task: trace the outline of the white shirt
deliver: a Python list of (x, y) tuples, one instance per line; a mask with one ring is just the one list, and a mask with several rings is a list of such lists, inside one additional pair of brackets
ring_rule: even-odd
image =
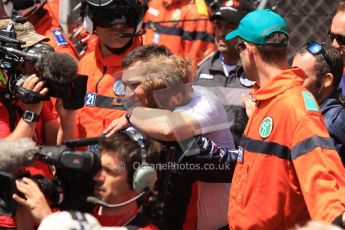
[[(202, 131), (202, 134), (216, 143), (224, 147), (234, 148), (233, 138), (230, 132), (228, 119), (222, 103), (213, 93), (204, 87), (200, 86), (193, 86), (193, 93), (191, 101), (187, 104), (177, 108), (173, 111), (178, 111), (196, 119), (200, 126)], [(198, 182), (197, 227), (198, 230), (202, 230), (217, 229), (226, 225), (227, 225), (227, 215), (230, 187), (230, 183), (214, 183)]]

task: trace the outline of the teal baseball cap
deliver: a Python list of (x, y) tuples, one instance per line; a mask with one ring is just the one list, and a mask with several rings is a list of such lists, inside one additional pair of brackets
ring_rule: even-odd
[[(226, 35), (226, 40), (230, 40), (236, 37), (239, 37), (244, 40), (258, 45), (275, 45), (273, 44), (267, 44), (266, 41), (267, 36), (268, 36), (274, 32), (285, 33), (288, 37), (287, 26), (285, 20), (278, 14), (268, 9), (258, 9), (249, 13), (241, 20), (237, 29), (233, 31)], [(275, 44), (281, 46), (288, 45), (284, 43), (285, 44)]]

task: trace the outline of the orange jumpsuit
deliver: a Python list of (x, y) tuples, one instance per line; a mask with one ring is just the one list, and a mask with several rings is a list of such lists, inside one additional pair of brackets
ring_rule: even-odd
[(87, 95), (85, 99), (85, 106), (78, 111), (77, 122), (80, 138), (89, 137), (100, 136), (105, 128), (115, 119), (121, 117), (124, 113), (124, 111), (115, 109), (98, 107), (92, 103), (95, 96), (99, 95), (109, 97), (116, 97), (114, 90), (118, 90), (123, 86), (120, 81), (122, 66), (121, 68), (121, 63), (126, 54), (131, 50), (141, 45), (140, 38), (135, 38), (131, 47), (124, 53), (120, 55), (111, 55), (104, 57), (101, 52), (99, 44), (96, 45), (96, 50), (83, 57), (79, 64), (79, 73), (84, 74), (88, 76), (87, 89)]
[[(49, 0), (42, 6), (48, 12), (44, 16), (34, 23), (34, 26), (37, 33), (44, 35), (51, 39), (46, 43), (50, 45), (54, 48), (56, 52), (61, 52), (68, 53), (73, 56), (77, 58), (78, 56), (77, 51), (76, 51), (72, 42), (64, 33), (61, 29), (59, 22), (59, 0)], [(56, 38), (58, 34), (60, 38), (64, 38), (60, 40)]]
[(317, 104), (312, 94), (303, 87), (304, 75), (302, 69), (295, 68), (284, 71), (273, 80), (262, 87), (253, 89), (253, 95), (257, 103), (257, 107), (249, 119), (240, 144), (243, 149), (239, 155), (232, 182), (229, 203), (228, 219), (231, 229), (287, 229), (292, 228), (297, 224), (302, 225), (311, 219), (330, 223), (345, 211), (345, 170), (329, 136)]
[[(144, 22), (148, 24), (146, 33), (143, 37), (143, 44), (151, 44), (153, 43), (163, 45), (170, 49), (173, 53), (181, 56), (188, 57), (196, 64), (215, 50), (213, 33), (214, 34), (213, 24), (209, 20), (209, 15), (204, 13), (199, 13), (195, 3), (196, 2), (184, 0), (180, 1), (168, 0), (153, 0), (149, 2), (149, 8), (144, 18)], [(169, 22), (160, 22), (162, 21), (171, 21)]]

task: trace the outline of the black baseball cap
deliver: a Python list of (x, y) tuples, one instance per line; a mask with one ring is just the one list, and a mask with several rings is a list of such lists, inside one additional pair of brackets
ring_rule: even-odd
[[(225, 2), (224, 5), (219, 8), (215, 13), (215, 14), (210, 17), (210, 21), (212, 21), (216, 19), (223, 19), (233, 24), (234, 24), (238, 25), (242, 18), (244, 18), (247, 14), (255, 9), (251, 3), (249, 1), (245, 0), (240, 0), (237, 4), (233, 4), (232, 1)], [(232, 3), (230, 4), (226, 4), (230, 2)]]

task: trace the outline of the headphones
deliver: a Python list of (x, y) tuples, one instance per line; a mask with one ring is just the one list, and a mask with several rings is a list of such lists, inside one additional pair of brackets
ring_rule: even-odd
[(148, 192), (153, 190), (155, 183), (157, 180), (157, 173), (154, 168), (153, 165), (148, 164), (146, 160), (147, 156), (146, 148), (144, 142), (144, 137), (141, 132), (137, 129), (133, 127), (130, 127), (120, 132), (126, 135), (130, 138), (131, 141), (135, 141), (138, 145), (140, 149), (141, 159), (141, 165), (137, 168), (136, 168), (134, 173), (133, 176), (132, 186), (133, 190), (139, 193), (142, 192)]
[(88, 222), (84, 214), (85, 213), (83, 213), (79, 211), (69, 211), (70, 216), (71, 214), (72, 219), (78, 221), (79, 225), (79, 228), (77, 229), (72, 229), (75, 230), (85, 230), (85, 226), (83, 225), (88, 224)]

